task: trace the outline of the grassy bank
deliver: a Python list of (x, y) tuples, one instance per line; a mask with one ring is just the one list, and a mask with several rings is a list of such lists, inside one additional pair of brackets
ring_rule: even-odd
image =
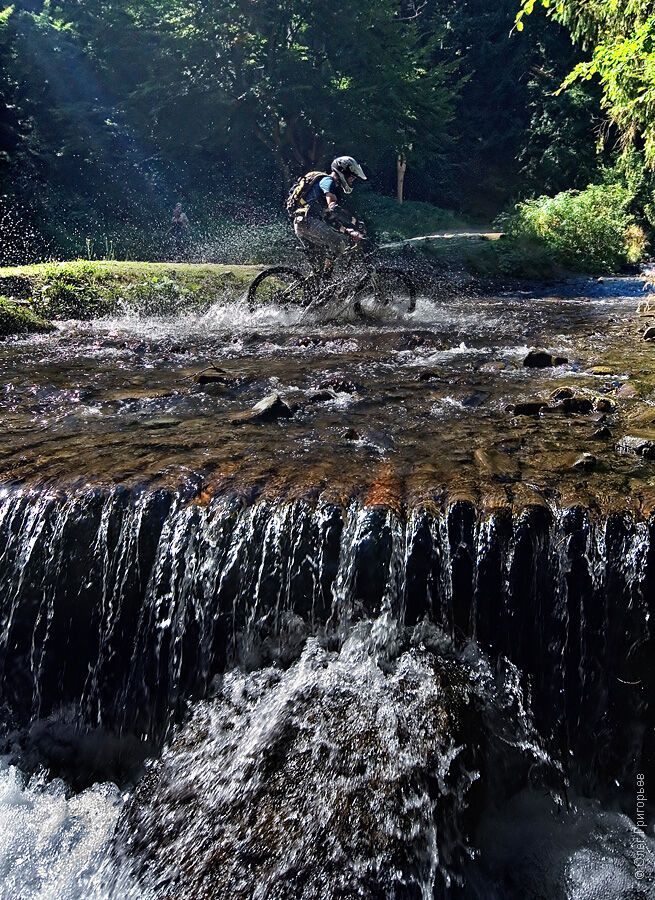
[(0, 338), (12, 335), (22, 334), (41, 333), (52, 330), (52, 323), (39, 316), (30, 308), (22, 304), (17, 303), (6, 297), (0, 295)]
[(255, 266), (234, 266), (211, 264), (169, 263), (152, 263), (80, 260), (80, 261), (0, 268), (0, 295), (29, 302), (29, 306), (20, 308), (46, 320), (75, 318), (86, 319), (110, 314), (122, 308), (134, 309), (147, 314), (164, 314), (180, 309), (201, 309), (222, 298), (234, 299), (242, 294), (259, 269)]

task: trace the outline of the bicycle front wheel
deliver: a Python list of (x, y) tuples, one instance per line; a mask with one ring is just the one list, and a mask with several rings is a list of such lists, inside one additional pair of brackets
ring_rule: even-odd
[(386, 266), (380, 266), (368, 272), (358, 283), (354, 292), (355, 303), (354, 307), (357, 315), (362, 317), (387, 312), (398, 314), (404, 314), (413, 312), (416, 305), (417, 288), (411, 277), (402, 270)]
[(307, 280), (301, 271), (289, 267), (278, 266), (265, 269), (254, 279), (249, 288), (247, 298), (250, 311), (254, 311), (260, 305), (290, 306), (295, 305), (306, 306), (308, 301)]
[(410, 313), (414, 311), (416, 306), (417, 290), (416, 284), (409, 274), (403, 270), (388, 266), (379, 266), (374, 269), (374, 281), (377, 301), (384, 307), (400, 313)]

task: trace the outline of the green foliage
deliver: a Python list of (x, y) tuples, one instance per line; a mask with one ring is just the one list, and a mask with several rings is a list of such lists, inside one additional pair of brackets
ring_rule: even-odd
[(418, 201), (407, 201), (401, 205), (394, 199), (370, 192), (358, 196), (355, 203), (357, 211), (374, 233), (384, 240), (399, 240), (446, 230), (466, 227), (464, 222), (448, 210), (442, 209), (429, 203)]
[(16, 335), (47, 332), (53, 329), (52, 324), (34, 313), (29, 307), (14, 302), (8, 298), (0, 296), (0, 338)]
[(521, 0), (521, 7), (516, 20), (518, 30), (523, 30), (525, 16), (531, 14), (537, 4), (547, 8), (551, 16), (566, 25), (578, 41), (591, 52), (591, 58), (575, 66), (564, 83), (564, 87), (598, 78), (602, 88), (604, 106), (621, 131), (626, 147), (633, 145), (637, 139), (642, 139), (645, 158), (650, 165), (655, 164), (655, 11), (651, 0), (555, 0)]
[(632, 199), (631, 193), (619, 184), (590, 185), (585, 191), (567, 191), (550, 198), (545, 196), (518, 204), (514, 214), (504, 222), (509, 239), (529, 240), (541, 244), (552, 252), (554, 259), (565, 268), (593, 273), (616, 272), (627, 264), (639, 262), (644, 256), (646, 241), (643, 230), (639, 227), (629, 209)]

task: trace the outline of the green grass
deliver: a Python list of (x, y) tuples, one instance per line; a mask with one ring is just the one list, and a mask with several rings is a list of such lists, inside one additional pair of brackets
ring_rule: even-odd
[(50, 322), (36, 315), (30, 308), (12, 301), (4, 296), (0, 296), (0, 338), (16, 335), (34, 333), (42, 333), (52, 330), (53, 326)]
[(259, 270), (258, 266), (236, 266), (212, 264), (124, 262), (79, 260), (70, 262), (50, 263), (0, 268), (0, 291), (17, 294), (30, 300), (35, 314), (51, 319), (94, 318), (109, 314), (120, 308), (134, 309), (147, 314), (164, 314), (181, 309), (203, 309), (219, 298), (235, 299), (242, 294)]

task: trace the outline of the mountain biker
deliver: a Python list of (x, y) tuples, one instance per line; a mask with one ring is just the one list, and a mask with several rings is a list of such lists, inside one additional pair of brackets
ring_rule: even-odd
[(324, 271), (327, 275), (332, 269), (334, 259), (349, 247), (363, 239), (363, 225), (339, 204), (339, 192), (350, 194), (357, 179), (368, 180), (361, 167), (351, 156), (339, 156), (332, 161), (330, 173), (309, 173), (303, 179), (305, 186), (295, 199), (295, 208), (291, 209), (294, 231), (301, 242), (319, 251), (324, 258)]

